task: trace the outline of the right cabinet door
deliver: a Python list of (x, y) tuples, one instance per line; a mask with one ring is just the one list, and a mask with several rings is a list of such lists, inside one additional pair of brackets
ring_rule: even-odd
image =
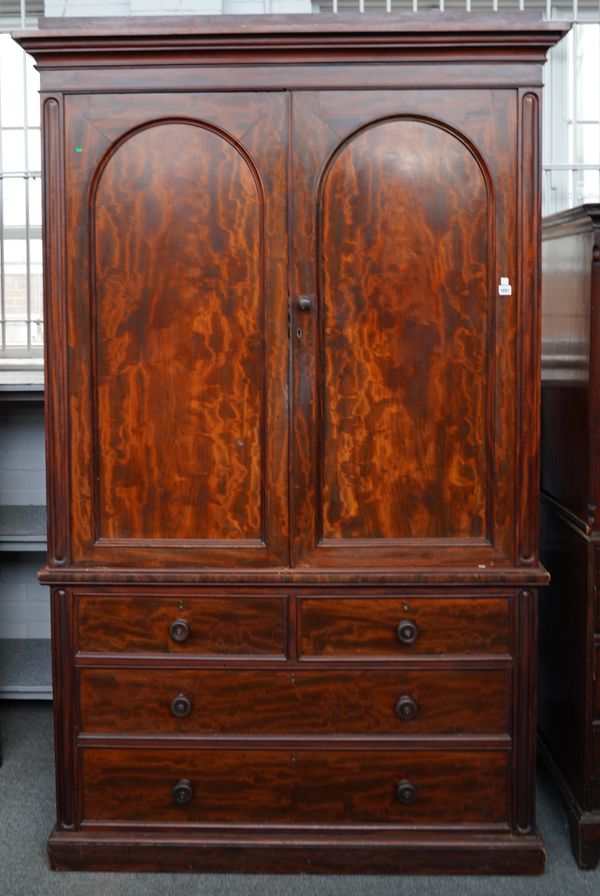
[(292, 156), (293, 234), (292, 249), (293, 459), (293, 561), (297, 566), (338, 567), (441, 565), (508, 565), (515, 560), (517, 350), (517, 96), (515, 91), (398, 91), (308, 92), (292, 96)]

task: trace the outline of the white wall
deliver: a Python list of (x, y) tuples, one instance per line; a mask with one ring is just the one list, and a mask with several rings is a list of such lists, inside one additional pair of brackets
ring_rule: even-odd
[(35, 553), (0, 553), (0, 639), (26, 638), (45, 639), (50, 637), (50, 622), (49, 589), (40, 585), (37, 581), (36, 576), (44, 561), (44, 555)]
[[(35, 405), (13, 405), (3, 402), (0, 409), (0, 503), (4, 505), (45, 505), (44, 425), (42, 408)], [(43, 555), (35, 553), (14, 553), (0, 552), (0, 638), (50, 638), (49, 590), (38, 584), (36, 576), (44, 560)]]

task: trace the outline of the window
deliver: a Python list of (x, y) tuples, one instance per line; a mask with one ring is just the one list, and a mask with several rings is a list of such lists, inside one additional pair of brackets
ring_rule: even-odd
[(43, 9), (43, 2), (26, 2), (22, 0), (3, 0), (0, 9), (0, 68), (0, 350), (5, 357), (35, 358), (41, 356), (43, 344), (42, 299), (41, 190), (39, 79), (32, 60), (23, 53), (6, 32), (10, 29), (32, 24)]
[(575, 25), (571, 32), (552, 52), (545, 70), (546, 88), (543, 135), (543, 214), (551, 214), (570, 207), (600, 200), (600, 24), (587, 22)]
[[(41, 357), (43, 344), (40, 151), (38, 77), (31, 62), (7, 34), (10, 29), (32, 25), (44, 11), (44, 0), (0, 0), (0, 364), (18, 358), (32, 362)], [(543, 135), (543, 214), (549, 214), (584, 202), (600, 202), (600, 0), (457, 0), (313, 0), (312, 12), (425, 11), (429, 10), (500, 11), (513, 10), (542, 11), (546, 17), (579, 21), (567, 38), (552, 50), (545, 71), (546, 87)], [(71, 11), (82, 14), (82, 3), (75, 0), (45, 1), (48, 14)], [(246, 0), (221, 0), (222, 10), (245, 13)], [(85, 4), (90, 15), (100, 15), (107, 8), (100, 2)], [(165, 2), (155, 0), (156, 12), (165, 13)], [(125, 12), (133, 4), (122, 1), (118, 12)], [(198, 0), (198, 12), (206, 11), (206, 0)], [(273, 0), (263, 0), (264, 12), (273, 7)], [(286, 10), (285, 0), (279, 0), (277, 12)], [(297, 0), (290, 0), (290, 11), (299, 9)]]

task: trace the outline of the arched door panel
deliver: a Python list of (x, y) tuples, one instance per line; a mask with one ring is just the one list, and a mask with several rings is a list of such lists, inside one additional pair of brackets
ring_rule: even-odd
[[(78, 557), (112, 563), (199, 564), (222, 566), (282, 564), (288, 561), (286, 436), (287, 424), (286, 216), (284, 98), (264, 95), (255, 98), (196, 96), (136, 98), (137, 110), (120, 97), (76, 98), (68, 112), (69, 145), (81, 148), (67, 175), (87, 185), (67, 192), (78, 242), (71, 259), (72, 283), (89, 283), (73, 319), (73, 490), (81, 499), (75, 503), (73, 542)], [(268, 122), (268, 147), (258, 126)]]
[[(348, 566), (455, 562), (454, 558), (490, 561), (509, 546), (498, 524), (499, 500), (506, 497), (492, 486), (498, 450), (510, 450), (504, 434), (497, 438), (498, 376), (514, 375), (514, 358), (497, 356), (505, 348), (498, 325), (507, 325), (515, 297), (509, 298), (498, 316), (496, 282), (509, 211), (508, 182), (490, 167), (481, 140), (486, 138), (474, 115), (461, 121), (439, 97), (417, 113), (407, 96), (389, 91), (365, 98), (342, 94), (329, 103), (324, 94), (304, 96), (295, 106), (297, 131), (312, 127), (313, 137), (303, 145), (296, 141), (295, 197), (297, 294), (309, 294), (313, 305), (307, 314), (296, 308), (296, 319), (304, 322), (294, 341), (297, 428), (294, 437), (296, 488), (294, 493), (296, 562), (302, 565)], [(502, 266), (502, 274), (514, 279), (514, 267)]]

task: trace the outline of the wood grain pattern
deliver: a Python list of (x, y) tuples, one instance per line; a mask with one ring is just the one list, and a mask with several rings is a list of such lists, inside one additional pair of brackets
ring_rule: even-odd
[[(282, 565), (288, 558), (287, 485), (287, 310), (285, 300), (287, 262), (286, 219), (286, 98), (262, 93), (249, 102), (242, 95), (195, 94), (181, 96), (116, 94), (68, 98), (66, 105), (68, 255), (69, 337), (75, 348), (69, 353), (71, 486), (77, 495), (72, 518), (74, 557), (97, 566), (132, 565), (161, 566), (195, 563), (219, 567)], [(262, 128), (276, 136), (266, 144)]]
[(505, 275), (514, 286), (517, 272), (515, 196), (517, 121), (516, 96), (502, 91), (455, 91), (442, 97), (435, 91), (322, 91), (299, 93), (293, 104), (294, 295), (307, 294), (316, 298), (314, 314), (294, 315), (304, 334), (293, 341), (294, 379), (293, 451), (294, 545), (297, 565), (307, 568), (366, 568), (458, 566), (498, 567), (516, 562), (515, 487), (517, 457), (515, 422), (507, 397), (518, 389), (516, 288), (511, 296), (499, 298), (496, 279)]
[[(88, 19), (73, 19), (74, 27), (64, 28), (64, 19), (48, 19), (56, 25), (36, 31), (16, 32), (22, 45), (35, 56), (44, 72), (54, 70), (128, 66), (138, 71), (143, 65), (167, 67), (176, 64), (202, 67), (236, 62), (251, 66), (288, 65), (299, 60), (308, 63), (339, 63), (344, 60), (405, 62), (417, 61), (430, 67), (436, 62), (450, 63), (460, 60), (469, 73), (472, 65), (481, 66), (493, 62), (501, 77), (513, 65), (527, 65), (520, 79), (529, 85), (528, 74), (541, 82), (541, 67), (548, 49), (567, 32), (568, 24), (561, 22), (543, 22), (537, 14), (519, 16), (479, 14), (472, 20), (457, 12), (440, 16), (430, 12), (426, 19), (403, 12), (400, 16), (370, 15), (366, 24), (359, 15), (345, 14), (341, 22), (337, 16), (323, 13), (317, 22), (311, 22), (306, 15), (272, 15), (255, 17), (250, 28), (247, 16), (207, 17), (198, 18), (177, 16), (176, 20), (153, 16), (150, 24), (141, 17), (112, 19), (113, 27), (91, 26)], [(69, 64), (65, 65), (65, 47), (68, 51)]]
[[(193, 823), (317, 824), (355, 825), (360, 824), (444, 826), (461, 823), (500, 825), (507, 823), (506, 778), (508, 771), (508, 753), (491, 751), (469, 752), (465, 751), (429, 752), (326, 750), (205, 750), (167, 749), (137, 750), (86, 748), (83, 760), (84, 817), (87, 821), (106, 820), (169, 822), (188, 826)], [(195, 797), (184, 807), (173, 804), (172, 786), (183, 777), (191, 781)], [(403, 807), (395, 797), (396, 785), (405, 777), (413, 781), (418, 791), (416, 803)]]
[(116, 147), (104, 165), (92, 199), (96, 320), (99, 535), (110, 538), (257, 539), (262, 538), (263, 390), (264, 353), (263, 300), (263, 199), (259, 182), (248, 160), (222, 133), (174, 120), (142, 129)]
[[(50, 406), (50, 497), (57, 536), (44, 577), (61, 590), (55, 635), (59, 825), (49, 844), (53, 866), (183, 870), (541, 872), (545, 858), (533, 813), (535, 596), (531, 589), (546, 576), (537, 559), (537, 261), (538, 93), (545, 50), (566, 31), (562, 24), (448, 16), (202, 20), (47, 28), (21, 41), (38, 56), (45, 90), (53, 89), (44, 183), (55, 229), (49, 236)], [(186, 685), (193, 697), (190, 715), (173, 723), (165, 706)], [(420, 705), (413, 719), (394, 718), (399, 685)], [(175, 806), (172, 786), (183, 777), (193, 782), (190, 806)], [(414, 805), (400, 805), (395, 790), (405, 778), (417, 788)], [(418, 627), (415, 643), (399, 643), (395, 628), (403, 619)], [(178, 643), (168, 634), (171, 623), (183, 617), (190, 636)], [(500, 276), (511, 279), (513, 296), (496, 295)], [(299, 296), (310, 296), (313, 310), (299, 310)]]
[(486, 481), (488, 454), (486, 427), (487, 358), (489, 331), (489, 264), (495, 248), (490, 243), (490, 198), (484, 175), (471, 150), (452, 133), (428, 121), (397, 119), (374, 124), (353, 136), (336, 154), (324, 177), (320, 205), (322, 218), (319, 246), (323, 357), (322, 386), (322, 518), (319, 525), (325, 538), (483, 538), (487, 532)]
[[(133, 597), (122, 595), (81, 595), (77, 601), (77, 619), (78, 647), (80, 651), (141, 653), (148, 652), (196, 655), (266, 655), (283, 656), (285, 651), (285, 607), (283, 598), (236, 598), (232, 595), (208, 597)], [(178, 619), (186, 619), (190, 633), (188, 639), (181, 643), (174, 641), (169, 634), (170, 625)]]
[[(276, 75), (279, 89), (302, 90), (352, 89), (359, 81), (362, 88), (369, 87), (379, 90), (408, 89), (445, 89), (450, 82), (457, 88), (473, 86), (469, 68), (454, 60), (447, 60), (443, 66), (423, 65), (413, 58), (404, 62), (401, 69), (395, 63), (366, 61), (362, 63), (338, 62), (335, 66), (319, 67), (302, 60), (279, 67)], [(161, 83), (167, 91), (193, 91), (201, 84), (203, 90), (236, 90), (242, 82), (248, 91), (259, 91), (273, 87), (273, 73), (270, 68), (258, 66), (245, 66), (234, 59), (228, 66), (204, 66), (200, 72), (187, 65), (177, 64), (162, 69), (160, 75)], [(91, 69), (83, 68), (76, 69), (46, 69), (40, 74), (47, 91), (67, 91), (77, 93), (114, 90), (114, 74), (109, 68)], [(513, 89), (526, 81), (533, 86), (542, 86), (542, 66), (537, 69), (527, 63), (517, 62), (499, 69), (497, 65), (482, 61), (478, 68), (478, 88)], [(143, 67), (133, 68), (120, 71), (122, 87), (133, 92), (154, 91), (156, 86), (156, 69)]]
[[(419, 598), (407, 597), (403, 599), (354, 598), (303, 598), (300, 603), (300, 652), (302, 656), (337, 657), (394, 657), (402, 659), (429, 654), (439, 655), (506, 654), (511, 652), (509, 604), (506, 598)], [(413, 644), (402, 644), (397, 637), (397, 627), (404, 619), (412, 622), (418, 628), (418, 637)]]
[(544, 872), (545, 850), (539, 835), (514, 837), (511, 833), (478, 834), (471, 831), (402, 831), (395, 837), (387, 830), (380, 832), (328, 831), (326, 844), (316, 842), (314, 834), (294, 831), (292, 849), (279, 832), (244, 835), (243, 849), (229, 833), (166, 831), (157, 833), (120, 830), (118, 845), (113, 831), (87, 829), (67, 836), (55, 830), (51, 835), (48, 847), (50, 865), (53, 870), (76, 870), (113, 871), (122, 869), (122, 850), (126, 852), (130, 869), (140, 872), (162, 871), (179, 872), (183, 869), (203, 873), (277, 873), (357, 875), (370, 874), (377, 868), (377, 875), (431, 874), (433, 856), (436, 873), (458, 875), (467, 874), (538, 875)]
[[(417, 734), (503, 735), (509, 732), (510, 672), (490, 670), (417, 671), (279, 670), (220, 670), (94, 669), (82, 668), (79, 681), (82, 733), (235, 735), (248, 734), (287, 736), (295, 734), (376, 735), (410, 736)], [(414, 718), (400, 720), (395, 709), (400, 696), (409, 694), (419, 707)], [(176, 695), (183, 694), (191, 701), (192, 709), (187, 719), (174, 717), (169, 706)]]
[(52, 651), (52, 687), (53, 693), (56, 775), (57, 826), (61, 830), (75, 830), (76, 824), (79, 789), (73, 772), (77, 762), (77, 754), (75, 728), (75, 719), (77, 714), (75, 684), (75, 672), (72, 661), (74, 633), (73, 628), (73, 596), (63, 589), (52, 589), (50, 599), (52, 644), (61, 648)]

